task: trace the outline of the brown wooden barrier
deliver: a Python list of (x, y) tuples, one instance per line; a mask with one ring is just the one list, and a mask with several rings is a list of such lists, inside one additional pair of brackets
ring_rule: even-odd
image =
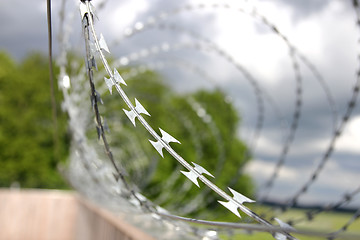
[(149, 240), (153, 238), (106, 210), (102, 209), (87, 201), (73, 192), (49, 190), (5, 190), (0, 190), (0, 240), (69, 240), (106, 240), (110, 239), (115, 240), (133, 240)]

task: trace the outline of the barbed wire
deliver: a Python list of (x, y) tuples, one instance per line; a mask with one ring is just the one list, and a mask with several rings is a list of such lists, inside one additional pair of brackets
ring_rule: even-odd
[[(99, 133), (99, 137), (104, 143), (106, 154), (113, 165), (112, 168), (116, 171), (115, 176), (116, 184), (119, 184), (120, 180), (127, 182), (125, 177), (126, 173), (115, 161), (105, 136), (106, 129), (105, 124), (105, 119), (100, 114), (97, 103), (102, 102), (99, 92), (98, 93), (95, 87), (95, 83), (92, 69), (96, 67), (95, 58), (95, 54), (99, 54), (101, 59), (110, 78), (105, 78), (105, 83), (109, 88), (110, 94), (114, 85), (118, 92), (130, 109), (130, 111), (124, 110), (125, 113), (135, 126), (136, 117), (146, 129), (157, 141), (152, 143), (156, 150), (162, 155), (162, 149), (164, 148), (177, 159), (190, 172), (183, 172), (192, 182), (198, 185), (198, 180), (203, 181), (206, 185), (211, 184), (203, 174), (209, 173), (199, 165), (194, 164), (194, 167), (179, 160), (184, 160), (173, 152), (169, 144), (171, 141), (167, 142), (166, 140), (174, 140), (174, 138), (162, 130), (160, 130), (162, 137), (159, 136), (143, 118), (140, 114), (145, 114), (148, 112), (142, 106), (139, 101), (135, 98), (135, 106), (131, 104), (125, 93), (120, 86), (121, 80), (123, 80), (116, 69), (112, 73), (103, 53), (103, 52), (107, 50), (107, 45), (103, 37), (97, 38), (97, 36), (93, 24), (93, 11), (88, 1), (83, 1), (86, 6), (86, 10), (83, 5), (82, 11), (83, 25), (89, 32), (87, 33), (88, 41), (87, 45), (88, 50), (86, 51), (88, 55), (86, 62), (91, 90), (91, 104), (96, 117), (97, 131)], [(220, 195), (230, 202), (221, 202), (224, 206), (237, 215), (230, 207), (236, 207), (235, 210), (238, 214), (237, 209), (243, 210), (251, 217), (263, 224), (260, 228), (273, 234), (278, 239), (285, 236), (291, 239), (295, 239), (292, 236), (287, 234), (294, 231), (286, 227), (282, 227), (278, 229), (274, 228), (270, 223), (260, 217), (252, 211), (244, 206), (242, 200), (238, 201), (237, 192), (230, 190), (234, 195), (233, 199), (224, 192), (222, 192), (227, 196), (220, 194)], [(139, 205), (142, 205), (144, 211), (162, 215), (154, 205), (145, 199), (137, 192), (128, 185), (128, 191), (127, 198), (130, 198)], [(352, 97), (347, 110), (343, 118), (343, 124), (340, 124), (338, 129), (333, 135), (339, 137), (344, 127), (342, 127), (348, 120), (355, 105), (357, 92), (358, 92), (359, 84), (357, 82), (357, 85), (354, 89)], [(352, 238), (351, 234), (345, 235), (341, 234), (348, 229), (346, 227), (357, 219), (359, 214), (355, 214), (343, 228), (337, 233), (332, 233), (332, 235), (320, 233), (318, 236), (316, 232), (309, 233), (309, 235), (325, 237), (331, 239), (331, 237), (337, 237)], [(295, 108), (300, 108), (302, 103), (300, 98), (302, 90), (300, 85), (301, 77), (298, 63), (293, 55), (293, 68), (299, 73), (296, 73), (297, 85), (296, 91), (298, 95)], [(88, 173), (95, 183), (101, 182), (101, 178), (98, 177), (101, 173), (88, 171)], [(297, 120), (291, 124), (296, 128), (298, 123), (297, 122), (300, 116), (300, 110), (296, 110), (292, 118)], [(255, 229), (257, 226), (252, 225), (250, 226), (244, 226), (243, 229), (258, 231), (261, 229)], [(306, 63), (306, 57), (302, 58), (299, 54), (299, 60), (303, 61), (309, 68), (312, 68), (311, 62)], [(107, 192), (110, 185), (102, 184), (99, 190)], [(322, 87), (328, 96), (332, 96), (326, 84)], [(91, 163), (84, 163), (83, 165), (86, 170), (93, 167)], [(91, 40), (94, 41), (95, 48), (91, 49)], [(228, 223), (224, 224), (231, 228), (237, 228)], [(331, 105), (335, 105), (335, 101), (327, 101)], [(99, 170), (102, 167), (98, 164), (95, 168)], [(265, 94), (262, 92), (258, 94), (264, 98)], [(319, 74), (316, 78), (324, 80)], [(216, 192), (217, 188), (213, 186), (212, 190)], [(192, 229), (192, 233), (196, 233), (197, 230)], [(353, 198), (351, 197), (346, 202), (350, 202)], [(316, 68), (313, 68), (313, 72), (317, 72)], [(336, 118), (334, 118), (334, 125), (336, 125)], [(290, 54), (295, 54), (294, 51), (290, 51)], [(202, 194), (198, 194), (200, 200)], [(342, 204), (346, 204), (344, 198)], [(265, 107), (263, 110), (263, 117), (265, 116), (264, 112)], [(81, 185), (77, 188), (84, 188)], [(299, 234), (306, 234), (298, 231)], [(88, 22), (83, 22), (86, 18)], [(63, 74), (63, 78), (68, 75)], [(176, 176), (175, 171), (172, 176)], [(74, 174), (70, 178), (75, 178)], [(111, 196), (111, 192), (106, 196)], [(283, 166), (283, 162), (279, 164)], [(195, 220), (196, 221), (201, 222), (201, 220)], [(230, 56), (231, 55), (225, 56), (225, 58)], [(77, 131), (75, 128), (73, 131)], [(108, 172), (109, 169), (104, 172)], [(154, 145), (158, 144), (157, 147)], [(168, 178), (165, 182), (167, 183)], [(85, 154), (84, 152), (80, 154)], [(122, 179), (120, 174), (122, 174)], [(276, 234), (277, 232), (281, 234)]]
[[(125, 178), (124, 174), (116, 164), (105, 134), (105, 129), (102, 118), (99, 111), (98, 107), (98, 103), (102, 102), (101, 98), (96, 90), (93, 78), (93, 68), (97, 69), (94, 53), (90, 45), (90, 29), (92, 33), (99, 52), (102, 53), (99, 46), (99, 42), (94, 33), (94, 29), (92, 23), (93, 19), (93, 14), (90, 8), (89, 2), (85, 1), (87, 4), (87, 9), (85, 13), (82, 12), (82, 21), (85, 41), (86, 53), (86, 60), (87, 74), (88, 74), (91, 92), (91, 102), (93, 110), (95, 114), (97, 126), (96, 127), (99, 139), (101, 138), (104, 144), (105, 151), (114, 168), (116, 172), (115, 179), (117, 180), (121, 179), (124, 184), (124, 186), (130, 193), (139, 203), (145, 209), (150, 212), (154, 211), (147, 201), (140, 199), (133, 189), (130, 186)], [(111, 77), (114, 78), (114, 76)]]
[(352, 224), (359, 218), (360, 218), (360, 209), (358, 209), (355, 213), (350, 219), (347, 223), (346, 223), (337, 231), (331, 234), (333, 235), (327, 239), (331, 239), (330, 240), (337, 238), (341, 238), (340, 234), (347, 231), (348, 227)]
[[(355, 108), (358, 97), (360, 85), (360, 69), (356, 74), (356, 80), (355, 85), (353, 88), (349, 103), (348, 103), (345, 114), (343, 116), (339, 125), (333, 135), (329, 145), (327, 148), (318, 165), (304, 185), (302, 185), (299, 189), (288, 201), (286, 209), (293, 206), (297, 203), (299, 197), (308, 191), (310, 187), (316, 180), (323, 169), (325, 165), (328, 161), (334, 150), (337, 139), (340, 137), (353, 111)], [(355, 11), (357, 15), (356, 23), (360, 28), (360, 17), (357, 11), (358, 11), (356, 1), (353, 1)], [(357, 61), (360, 61), (359, 57)]]
[[(97, 155), (93, 147), (87, 145), (87, 138), (82, 127), (88, 125), (85, 123), (89, 118), (89, 114), (86, 114), (86, 107), (73, 108), (78, 104), (83, 105), (85, 104), (79, 95), (86, 95), (86, 92), (80, 82), (85, 73), (81, 67), (77, 76), (71, 76), (74, 83), (79, 83), (71, 86), (72, 90), (78, 94), (68, 95), (69, 86), (69, 76), (65, 74), (65, 66), (66, 60), (63, 59), (60, 69), (60, 85), (64, 95), (63, 108), (67, 110), (70, 115), (70, 125), (73, 135), (74, 142), (72, 145), (76, 150), (73, 154), (78, 155), (70, 159), (74, 160), (79, 159), (82, 161), (71, 161), (70, 172), (65, 172), (74, 187), (92, 199), (106, 199), (107, 204), (111, 203), (110, 199), (116, 197), (116, 204), (123, 196), (136, 206), (140, 206), (144, 202), (144, 198), (139, 194), (134, 191), (130, 192), (126, 190), (125, 186), (120, 177), (114, 176), (112, 172), (114, 168), (106, 164), (102, 161), (96, 163)], [(190, 229), (189, 232), (199, 237), (205, 234)], [(176, 233), (181, 236), (178, 238), (172, 234), (172, 239), (183, 239), (182, 234)], [(182, 226), (182, 232), (190, 227)], [(165, 235), (164, 229), (165, 224), (160, 231)], [(127, 175), (122, 170), (120, 174)], [(186, 239), (193, 239), (187, 236)], [(181, 226), (178, 222), (176, 226)], [(65, 58), (64, 53), (61, 57)], [(162, 220), (157, 218), (160, 223)], [(167, 226), (170, 221), (167, 221)]]
[(360, 186), (358, 186), (355, 190), (349, 193), (344, 194), (342, 198), (338, 201), (334, 203), (326, 205), (318, 209), (308, 211), (304, 212), (305, 216), (301, 218), (293, 219), (287, 221), (288, 224), (293, 226), (302, 222), (306, 221), (310, 221), (314, 220), (315, 216), (321, 213), (331, 211), (329, 210), (334, 210), (352, 201), (355, 196), (359, 193), (360, 193)]
[[(149, 49), (144, 49), (138, 52), (134, 52), (122, 57), (118, 60), (119, 64), (126, 63), (130, 60), (135, 61), (142, 57), (146, 57), (148, 55), (155, 55), (160, 53), (158, 52), (167, 52), (173, 50), (177, 50), (183, 48), (194, 48), (194, 49), (206, 52), (210, 50), (212, 51), (234, 66), (243, 76), (250, 84), (253, 89), (256, 100), (257, 106), (257, 116), (255, 126), (255, 130), (251, 141), (253, 148), (255, 148), (256, 142), (261, 133), (261, 130), (263, 126), (265, 106), (264, 105), (264, 90), (260, 88), (259, 82), (243, 65), (236, 62), (232, 56), (219, 46), (213, 42), (207, 39), (201, 37), (195, 33), (180, 27), (172, 24), (168, 26), (163, 24), (160, 29), (168, 29), (173, 31), (177, 31), (187, 33), (196, 39), (201, 43), (196, 43), (190, 42), (178, 44), (173, 44), (165, 43), (159, 47), (160, 46), (154, 46)], [(150, 54), (142, 54), (145, 52)], [(117, 45), (120, 43), (116, 41)], [(133, 36), (133, 34), (128, 36)], [(270, 94), (265, 94), (268, 96)]]
[[(278, 28), (273, 24), (264, 16), (258, 13), (256, 7), (248, 5), (247, 8), (240, 8), (232, 9), (231, 5), (226, 4), (204, 4), (202, 3), (198, 5), (188, 5), (164, 12), (164, 11), (157, 15), (148, 18), (147, 23), (137, 22), (133, 28), (127, 28), (124, 32), (126, 38), (132, 36), (149, 28), (155, 27), (157, 22), (161, 22), (169, 18), (174, 15), (182, 12), (194, 10), (194, 9), (201, 10), (205, 9), (207, 7), (216, 9), (221, 8), (231, 10), (235, 10), (239, 12), (247, 14), (262, 21), (267, 26), (277, 35), (283, 40), (290, 50), (290, 56), (293, 62), (293, 68), (295, 72), (295, 78), (297, 83), (296, 92), (295, 110), (293, 114), (293, 119), (290, 125), (290, 130), (282, 150), (282, 152), (277, 161), (273, 172), (270, 177), (263, 186), (259, 187), (259, 191), (265, 192), (264, 196), (259, 196), (259, 201), (265, 201), (270, 192), (274, 182), (278, 175), (280, 170), (284, 164), (288, 153), (294, 138), (300, 116), (302, 103), (301, 98), (302, 91), (301, 84), (301, 76), (299, 70), (299, 66), (295, 59), (294, 55), (299, 55), (299, 58), (312, 73), (323, 89), (332, 112), (333, 123), (334, 129), (337, 125), (337, 110), (335, 102), (328, 86), (314, 64), (297, 50), (297, 48), (292, 44), (290, 42), (286, 36), (280, 32)], [(263, 119), (263, 115), (261, 113), (258, 118), (257, 130), (258, 129)], [(165, 24), (159, 24), (159, 29), (164, 28)], [(262, 105), (258, 104), (259, 112), (261, 112)], [(197, 34), (191, 33), (190, 35), (198, 38)], [(231, 62), (232, 58), (231, 55), (226, 55)], [(175, 27), (171, 26), (170, 29), (180, 29)], [(258, 88), (258, 84), (255, 85), (255, 92)], [(121, 39), (115, 41), (115, 43), (119, 43)], [(261, 99), (261, 92), (259, 92), (259, 96)]]
[[(168, 218), (189, 222), (205, 225), (217, 227), (216, 231), (223, 231), (223, 228), (228, 228), (232, 230), (241, 229), (249, 231), (270, 232), (278, 232), (282, 230), (280, 229), (286, 228), (288, 232), (293, 233), (302, 234), (300, 235), (319, 237), (330, 239), (334, 239), (334, 233), (326, 233), (314, 231), (304, 230), (295, 229), (288, 226), (283, 225), (282, 227), (272, 227), (256, 224), (232, 223), (221, 222), (209, 221), (197, 219), (183, 217), (164, 213), (160, 213), (161, 216)], [(357, 239), (359, 235), (351, 234), (345, 234), (341, 235), (342, 231), (336, 234), (336, 238), (349, 239)], [(354, 217), (358, 218), (360, 213), (357, 213)]]
[[(135, 121), (136, 117), (144, 127), (156, 140), (157, 142), (150, 140), (150, 142), (162, 157), (163, 155), (162, 150), (164, 149), (168, 152), (182, 165), (190, 172), (180, 171), (196, 185), (199, 186), (198, 179), (227, 201), (229, 202), (218, 201), (240, 218), (240, 215), (237, 210), (238, 209), (260, 223), (269, 226), (273, 226), (271, 224), (243, 205), (244, 202), (253, 202), (253, 200), (247, 198), (241, 194), (231, 189), (230, 190), (235, 197), (231, 197), (206, 178), (203, 174), (206, 174), (212, 176), (209, 172), (199, 165), (193, 162), (193, 167), (181, 157), (169, 144), (171, 142), (181, 143), (179, 141), (161, 129), (160, 130), (162, 137), (160, 137), (142, 116), (141, 114), (150, 115), (136, 98), (135, 101), (135, 107), (131, 102), (121, 87), (120, 83), (127, 85), (116, 69), (112, 72), (108, 63), (104, 55), (103, 51), (110, 52), (103, 36), (98, 39), (94, 26), (92, 17), (93, 11), (88, 0), (84, 3), (80, 3), (81, 16), (83, 20), (83, 27), (85, 31), (85, 38), (87, 42), (86, 46), (87, 52), (87, 62), (88, 72), (92, 93), (92, 101), (94, 101), (95, 111), (98, 127), (98, 131), (104, 143), (107, 154), (111, 160), (120, 178), (124, 178), (120, 171), (117, 168), (107, 143), (102, 124), (97, 107), (97, 102), (95, 88), (92, 79), (93, 72), (91, 68), (96, 67), (94, 56), (91, 53), (89, 40), (90, 40), (88, 27), (90, 30), (95, 43), (96, 51), (100, 58), (107, 73), (110, 77), (109, 79), (105, 77), (105, 81), (109, 87), (110, 94), (112, 90), (113, 85), (130, 110), (123, 110), (135, 127), (136, 125)], [(280, 233), (274, 233), (275, 238), (283, 237), (291, 239), (296, 239), (284, 230)], [(137, 198), (134, 192), (133, 194), (135, 198)], [(147, 206), (144, 206), (148, 209), (151, 209)], [(140, 199), (136, 199), (141, 203)]]

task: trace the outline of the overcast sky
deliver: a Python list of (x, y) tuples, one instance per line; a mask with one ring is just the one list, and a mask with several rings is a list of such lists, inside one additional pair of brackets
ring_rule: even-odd
[[(296, 82), (288, 47), (285, 42), (260, 20), (239, 12), (237, 8), (248, 9), (241, 1), (218, 1), (229, 3), (230, 9), (219, 7), (194, 7), (177, 13), (172, 10), (189, 5), (198, 6), (201, 1), (168, 1), (162, 0), (94, 1), (94, 5), (105, 3), (103, 9), (99, 9), (97, 14), (99, 19), (96, 26), (99, 32), (103, 33), (115, 57), (142, 63), (162, 62), (164, 67), (160, 70), (179, 91), (191, 91), (198, 87), (210, 87), (209, 82), (204, 80), (203, 76), (183, 67), (185, 63), (206, 72), (219, 86), (226, 90), (241, 114), (243, 121), (239, 133), (249, 144), (253, 144), (255, 160), (246, 168), (260, 185), (269, 177), (280, 154), (288, 133), (295, 107), (296, 95)], [(313, 63), (322, 75), (336, 103), (339, 122), (344, 114), (356, 81), (359, 47), (359, 30), (356, 26), (355, 12), (350, 1), (330, 0), (267, 0), (254, 2), (258, 13), (264, 16), (278, 28), (299, 51), (303, 55)], [(307, 67), (297, 58), (302, 79), (302, 105), (298, 128), (284, 165), (269, 197), (286, 200), (302, 186), (318, 163), (327, 147), (334, 130), (332, 114), (324, 89)], [(347, 191), (353, 190), (359, 185), (360, 169), (360, 113), (358, 105), (354, 110), (350, 121), (336, 145), (336, 149), (317, 181), (300, 200), (305, 203), (311, 202), (320, 203), (336, 201)], [(46, 5), (44, 0), (21, 1), (17, 0), (8, 1), (0, 0), (0, 48), (7, 51), (19, 60), (32, 51), (47, 51)], [(254, 137), (257, 115), (257, 103), (252, 86), (236, 68), (210, 46), (201, 50), (191, 47), (195, 44), (204, 44), (200, 39), (207, 39), (228, 53), (235, 61), (250, 73), (260, 86), (274, 101), (279, 109), (280, 116), (275, 113), (269, 101), (265, 99), (265, 116), (264, 125), (260, 136), (255, 142)], [(66, 15), (72, 27), (70, 42), (81, 50), (81, 33), (79, 15), (76, 6), (79, 1), (67, 0)], [(154, 27), (125, 38), (124, 34), (134, 27), (141, 30), (152, 17), (162, 15), (163, 28)], [(60, 1), (54, 1), (53, 6), (54, 36), (55, 52), (58, 52), (57, 32), (59, 28), (59, 19)], [(158, 54), (149, 54), (155, 48), (166, 51)], [(206, 1), (206, 6), (212, 6), (216, 1)], [(356, 197), (355, 204), (360, 205), (360, 197)], [(117, 40), (121, 40), (119, 45), (110, 44)], [(168, 26), (176, 26), (178, 30), (171, 30)], [(195, 32), (197, 37), (189, 35), (189, 31)]]

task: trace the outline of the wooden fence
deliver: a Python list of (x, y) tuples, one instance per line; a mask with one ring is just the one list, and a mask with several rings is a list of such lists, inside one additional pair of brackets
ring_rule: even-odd
[(106, 210), (98, 207), (72, 192), (49, 190), (10, 190), (4, 189), (0, 191), (0, 240), (69, 240), (106, 240), (110, 239), (115, 240), (149, 240), (153, 238)]

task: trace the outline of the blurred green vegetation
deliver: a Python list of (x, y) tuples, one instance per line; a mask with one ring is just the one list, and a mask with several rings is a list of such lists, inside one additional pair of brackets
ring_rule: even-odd
[[(331, 211), (329, 212), (324, 212), (316, 216), (313, 221), (305, 221), (297, 224), (295, 228), (299, 230), (311, 231), (321, 233), (330, 233), (338, 230), (354, 215), (351, 213)], [(270, 240), (274, 239), (269, 233), (263, 232), (258, 232), (248, 233), (240, 230), (238, 234), (229, 238), (227, 234), (220, 234), (221, 239), (244, 240), (255, 240), (259, 239)], [(305, 209), (292, 209), (283, 214), (279, 214), (277, 217), (286, 222), (286, 221), (301, 218), (309, 210)], [(344, 234), (360, 234), (360, 222), (358, 220), (352, 224)], [(292, 235), (297, 238), (303, 240), (321, 240), (325, 239), (324, 237), (312, 236), (308, 235), (304, 235), (293, 233)], [(265, 206), (261, 206), (261, 208), (256, 210), (267, 212), (271, 209)], [(343, 239), (339, 237), (338, 239)]]
[[(0, 187), (8, 187), (13, 183), (18, 182), (22, 188), (68, 188), (68, 186), (58, 172), (57, 167), (58, 162), (66, 159), (68, 152), (69, 140), (66, 131), (66, 115), (58, 111), (58, 125), (59, 145), (57, 154), (54, 151), (52, 109), (50, 97), (49, 73), (48, 62), (47, 58), (39, 54), (34, 53), (19, 63), (15, 62), (8, 54), (0, 51), (0, 167)], [(59, 91), (56, 91), (58, 101), (57, 102), (59, 108), (61, 96)]]
[[(71, 138), (67, 132), (67, 115), (60, 111), (61, 95), (60, 91), (56, 90), (58, 114), (58, 126), (59, 146), (56, 155), (54, 151), (52, 110), (50, 94), (48, 64), (47, 57), (37, 54), (32, 54), (18, 64), (10, 56), (0, 52), (0, 187), (8, 187), (15, 182), (26, 188), (68, 188), (57, 170), (58, 163), (66, 161)], [(175, 93), (160, 75), (153, 71), (145, 71), (135, 76), (126, 78), (127, 86), (125, 90), (131, 99), (137, 98), (150, 113), (151, 117), (144, 116), (159, 134), (159, 127), (178, 139), (182, 144), (171, 143), (172, 147), (188, 162), (196, 162), (212, 173), (216, 178), (211, 180), (226, 191), (230, 187), (249, 197), (253, 197), (253, 185), (250, 177), (242, 173), (241, 169), (251, 157), (245, 144), (238, 138), (237, 131), (240, 118), (231, 103), (227, 101), (224, 93), (218, 89), (206, 90), (183, 94)], [(197, 206), (195, 211), (190, 211), (188, 215), (220, 220), (238, 220), (238, 218), (218, 203), (219, 197), (200, 183), (201, 190), (179, 172), (185, 169), (164, 150), (164, 160), (147, 140), (155, 140), (141, 127), (134, 127), (121, 109), (129, 109), (114, 92), (112, 96), (107, 91), (102, 97), (106, 104), (100, 106), (100, 112), (107, 120), (111, 131), (108, 135), (115, 158), (126, 168), (132, 181), (139, 186), (141, 192), (166, 208), (176, 211), (180, 214), (187, 212), (187, 206)], [(68, 72), (76, 73), (84, 66), (82, 58), (70, 56), (71, 59), (82, 63)], [(102, 67), (94, 75), (98, 77), (97, 84), (104, 88)], [(88, 136), (96, 140), (96, 130), (94, 122), (90, 127)], [(119, 71), (124, 75), (131, 70), (126, 68)], [(139, 160), (139, 151), (144, 153), (144, 158)], [(130, 140), (130, 135), (136, 140), (137, 144)], [(88, 81), (84, 74), (84, 85)], [(193, 108), (194, 103), (198, 105), (198, 109)], [(169, 196), (158, 199), (164, 194)], [(197, 198), (197, 203), (191, 202)], [(59, 73), (57, 68), (55, 74)]]

